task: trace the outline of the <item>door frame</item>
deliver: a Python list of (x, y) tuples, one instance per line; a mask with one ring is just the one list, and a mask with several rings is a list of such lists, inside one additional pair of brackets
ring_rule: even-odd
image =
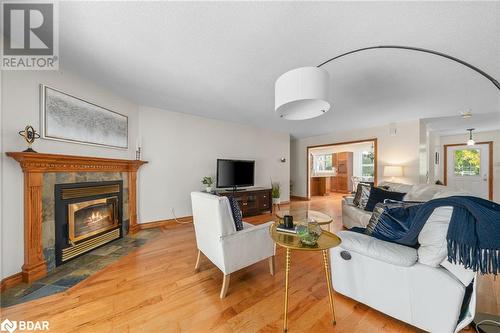
[(369, 138), (371, 139), (366, 139), (340, 142), (325, 144), (308, 146), (306, 150), (306, 167), (307, 171), (306, 176), (306, 197), (309, 201), (311, 197), (310, 192), (310, 155), (309, 153), (310, 149), (315, 148), (332, 146), (345, 145), (359, 143), (368, 142), (372, 142), (374, 147), (374, 184), (377, 185), (378, 174), (377, 170), (378, 160), (378, 147), (377, 138)]
[[(488, 171), (489, 176), (488, 179), (488, 196), (489, 200), (493, 200), (493, 141), (484, 141), (482, 142), (478, 142), (474, 144), (478, 145), (483, 144), (488, 144), (488, 156), (489, 154)], [(466, 143), (459, 143), (455, 144), (447, 144), (443, 145), (444, 165), (443, 167), (444, 185), (447, 186), (447, 166), (448, 161), (447, 152), (449, 147), (462, 146), (466, 146)]]

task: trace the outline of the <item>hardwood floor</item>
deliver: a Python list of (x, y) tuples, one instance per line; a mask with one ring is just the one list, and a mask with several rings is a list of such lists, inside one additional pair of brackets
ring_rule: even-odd
[[(268, 332), (280, 332), (282, 328), (284, 272), (284, 250), (277, 248), (275, 277), (270, 275), (267, 259), (261, 262), (232, 274), (227, 297), (221, 300), (219, 296), (223, 274), (202, 255), (198, 274), (194, 269), (197, 257), (193, 226), (188, 224), (163, 227), (161, 236), (65, 292), (0, 310), (2, 319), (14, 320), (50, 320), (50, 332)], [(331, 325), (326, 286), (321, 255), (313, 252), (294, 252), (290, 279), (289, 332), (418, 332), (417, 329), (343, 296), (335, 293), (336, 326)], [(478, 310), (498, 314), (500, 309), (499, 281), (487, 278), (480, 278)], [(331, 230), (340, 230), (340, 194), (327, 197), (318, 197), (309, 202), (295, 200), (290, 204), (294, 207), (310, 207), (333, 215), (337, 219)], [(273, 219), (271, 214), (244, 219), (248, 222), (258, 224)]]

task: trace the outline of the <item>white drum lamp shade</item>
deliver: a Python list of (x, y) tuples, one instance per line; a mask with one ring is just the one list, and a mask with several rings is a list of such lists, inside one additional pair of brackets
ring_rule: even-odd
[(385, 167), (384, 165), (383, 175), (386, 177), (402, 177), (403, 175), (403, 167), (401, 166), (396, 166), (386, 165)]
[(321, 68), (315, 67), (301, 67), (287, 72), (282, 75), (276, 80), (275, 87), (275, 111), (283, 118), (290, 120), (301, 120), (313, 118), (322, 115), (330, 109), (329, 94), (329, 76), (328, 72)]

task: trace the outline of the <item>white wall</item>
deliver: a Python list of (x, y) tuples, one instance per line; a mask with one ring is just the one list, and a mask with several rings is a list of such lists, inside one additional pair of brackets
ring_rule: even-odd
[(39, 84), (43, 83), (66, 92), (128, 116), (129, 120), (129, 150), (121, 150), (46, 140), (37, 140), (33, 148), (38, 152), (90, 156), (118, 158), (134, 158), (135, 142), (137, 137), (138, 123), (137, 106), (124, 99), (113, 94), (91, 82), (82, 79), (69, 72), (53, 71), (2, 71), (1, 86), (2, 97), (1, 106), (1, 175), (1, 255), (2, 259), (1, 272), (2, 278), (19, 272), (23, 262), (23, 180), (21, 168), (15, 160), (4, 154), (9, 151), (21, 151), (27, 148), (24, 140), (17, 134), (29, 123), (39, 130)]
[[(496, 131), (474, 132), (474, 139), (476, 142), (487, 141), (493, 141), (493, 200), (496, 202), (500, 202), (500, 130), (494, 130)], [(435, 175), (435, 178), (444, 181), (443, 177), (444, 159), (443, 153), (444, 149), (444, 145), (449, 144), (465, 143), (467, 139), (467, 134), (459, 134), (461, 135), (444, 136), (440, 136), (439, 141), (440, 146), (439, 149), (441, 157), (437, 175)]]
[[(190, 192), (203, 189), (201, 182), (203, 176), (216, 176), (216, 158), (250, 159), (256, 161), (255, 185), (270, 187), (270, 178), (281, 183), (282, 192), (280, 200), (289, 201), (290, 139), (288, 134), (275, 132), (243, 125), (147, 107), (140, 107), (140, 133), (143, 149), (143, 159), (150, 162), (141, 168), (139, 175), (140, 180), (139, 197), (139, 221), (142, 223), (174, 218), (170, 210), (174, 207), (176, 216), (191, 216)], [(279, 162), (282, 157), (287, 158), (285, 163)]]
[(292, 195), (307, 197), (307, 184), (307, 147), (317, 145), (349, 141), (378, 138), (378, 182), (384, 180), (383, 173), (383, 169), (384, 165), (404, 165), (404, 177), (395, 180), (400, 182), (415, 183), (419, 183), (419, 120), (397, 123), (397, 135), (391, 136), (389, 132), (389, 125), (352, 131), (341, 131), (325, 135), (293, 140), (291, 146), (293, 159), (291, 169), (291, 177), (293, 184), (293, 191)]

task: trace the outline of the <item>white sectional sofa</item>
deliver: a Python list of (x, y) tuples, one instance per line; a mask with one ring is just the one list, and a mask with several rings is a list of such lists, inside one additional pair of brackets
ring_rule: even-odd
[[(474, 319), (476, 302), (475, 273), (460, 266), (449, 263), (447, 259), (446, 234), (453, 209), (452, 207), (439, 207), (430, 216), (419, 236), (420, 247), (416, 249), (380, 240), (370, 236), (349, 231), (342, 231), (337, 234), (342, 240), (341, 245), (330, 250), (332, 268), (332, 278), (334, 289), (338, 292), (391, 316), (424, 330), (437, 333), (458, 332)], [(419, 201), (426, 201), (434, 198), (462, 194), (442, 186), (432, 185), (411, 185), (384, 183), (389, 189), (407, 193), (404, 200)], [(343, 224), (347, 227), (367, 227), (371, 214), (349, 204), (346, 200), (343, 204)], [(463, 299), (467, 300), (462, 310)]]

